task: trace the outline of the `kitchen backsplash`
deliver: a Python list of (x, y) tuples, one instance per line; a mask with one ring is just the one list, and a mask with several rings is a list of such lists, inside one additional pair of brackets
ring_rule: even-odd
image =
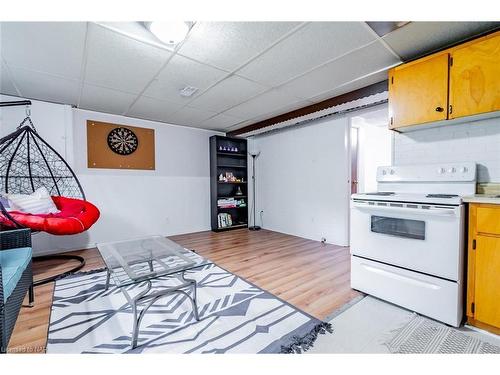
[(394, 165), (405, 165), (421, 163), (429, 163), (473, 161), (478, 164), (478, 182), (500, 182), (500, 117), (490, 119), (461, 124), (449, 125), (406, 133), (394, 133)]

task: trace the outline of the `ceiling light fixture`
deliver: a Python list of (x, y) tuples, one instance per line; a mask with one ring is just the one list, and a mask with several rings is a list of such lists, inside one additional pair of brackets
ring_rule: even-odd
[(179, 43), (185, 39), (190, 28), (187, 22), (182, 21), (162, 22), (155, 21), (147, 23), (147, 26), (151, 33), (157, 37), (161, 41), (166, 44), (171, 45), (175, 45)]

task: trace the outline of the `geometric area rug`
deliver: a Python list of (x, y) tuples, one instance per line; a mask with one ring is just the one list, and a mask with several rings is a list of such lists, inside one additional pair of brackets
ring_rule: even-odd
[[(76, 274), (56, 281), (48, 335), (47, 353), (299, 353), (311, 348), (318, 334), (331, 332), (330, 326), (239, 277), (212, 263), (186, 273), (186, 277), (197, 280), (197, 299), (200, 321), (195, 321), (189, 300), (182, 294), (169, 295), (157, 301), (144, 316), (138, 338), (138, 347), (131, 349), (130, 342), (133, 320), (132, 311), (121, 291), (112, 285), (105, 291), (106, 272), (102, 270)], [(176, 282), (171, 278), (153, 279), (153, 290)], [(129, 294), (140, 293), (145, 283), (128, 287)], [(194, 253), (190, 253), (191, 257), (200, 257)]]
[(354, 300), (332, 314), (328, 320), (334, 331), (334, 335), (319, 336), (313, 348), (307, 352), (311, 354), (328, 353), (342, 353), (419, 354), (448, 354), (455, 353), (459, 354), (476, 353), (500, 353), (500, 337), (472, 329), (466, 326), (458, 328), (452, 327), (387, 302), (368, 295)]
[(403, 327), (397, 330), (393, 338), (386, 343), (387, 346), (391, 353), (406, 354), (412, 354), (416, 353), (427, 354), (433, 353), (446, 354), (500, 354), (500, 347), (479, 339), (459, 330), (438, 322), (416, 314), (414, 314), (413, 318)]

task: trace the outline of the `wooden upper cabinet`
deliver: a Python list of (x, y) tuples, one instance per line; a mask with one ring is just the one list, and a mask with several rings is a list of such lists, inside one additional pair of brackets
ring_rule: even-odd
[(438, 121), (447, 119), (448, 95), (449, 53), (442, 53), (393, 68), (389, 73), (389, 115), (390, 129), (396, 129), (402, 127), (424, 123)]
[(456, 48), (451, 52), (452, 62), (450, 69), (450, 101), (451, 109), (450, 118), (455, 118), (500, 110), (500, 33), (495, 33), (488, 36)]

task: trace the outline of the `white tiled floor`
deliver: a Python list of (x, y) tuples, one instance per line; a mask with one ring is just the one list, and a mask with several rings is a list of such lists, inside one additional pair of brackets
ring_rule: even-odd
[[(390, 353), (384, 343), (390, 340), (393, 335), (395, 330), (404, 326), (413, 317), (414, 313), (386, 302), (368, 296), (334, 318), (329, 322), (333, 325), (334, 334), (319, 335), (313, 348), (306, 352), (311, 354), (318, 353)], [(492, 335), (472, 331), (466, 328), (460, 328), (468, 334), (474, 336), (498, 346), (500, 345), (500, 339)]]

